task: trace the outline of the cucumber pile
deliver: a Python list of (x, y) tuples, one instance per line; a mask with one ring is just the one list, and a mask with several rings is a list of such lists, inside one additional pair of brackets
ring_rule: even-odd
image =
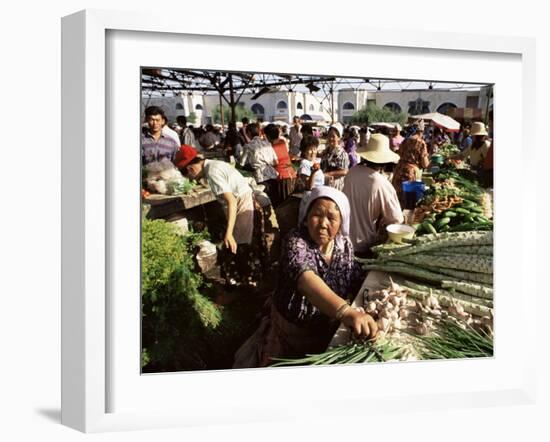
[(417, 235), (432, 233), (433, 234), (443, 232), (483, 230), (492, 230), (494, 223), (483, 215), (484, 211), (482, 207), (475, 201), (464, 199), (462, 202), (440, 213), (432, 213), (426, 216), (423, 221), (415, 226)]
[[(434, 184), (422, 200), (418, 202), (417, 207), (422, 207), (421, 212), (423, 216), (415, 226), (417, 235), (432, 234), (444, 232), (488, 230), (493, 230), (493, 222), (487, 217), (491, 217), (490, 210), (484, 210), (484, 189), (480, 186), (474, 173), (465, 169), (457, 169), (451, 165), (447, 165), (438, 172), (433, 174)], [(450, 197), (450, 202), (448, 206), (439, 204), (442, 198), (448, 202)]]

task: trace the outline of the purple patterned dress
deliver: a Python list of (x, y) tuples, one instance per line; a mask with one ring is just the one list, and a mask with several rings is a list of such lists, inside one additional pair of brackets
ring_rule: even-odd
[(332, 261), (328, 265), (322, 256), (318, 247), (309, 236), (306, 227), (300, 227), (290, 231), (284, 242), (280, 260), (281, 269), (280, 269), (278, 286), (274, 293), (273, 303), (278, 312), (288, 321), (301, 327), (316, 328), (326, 328), (331, 322), (330, 318), (322, 313), (302, 295), (297, 292), (297, 282), (300, 275), (304, 272), (310, 270), (316, 273), (337, 294), (344, 299), (352, 300), (355, 296), (363, 281), (365, 274), (358, 262), (354, 260), (353, 247), (349, 238), (340, 236), (336, 238)]

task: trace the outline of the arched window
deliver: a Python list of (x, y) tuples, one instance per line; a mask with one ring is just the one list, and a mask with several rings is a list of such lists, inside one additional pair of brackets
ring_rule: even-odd
[(414, 101), (409, 102), (409, 106), (408, 113), (411, 115), (417, 115), (427, 113), (431, 112), (430, 111), (429, 107), (430, 103), (429, 101), (425, 101), (423, 100), (419, 97)]
[(279, 101), (277, 104), (277, 109), (287, 109), (288, 107), (286, 102), (284, 101)]
[(256, 103), (252, 105), (251, 110), (256, 116), (263, 116), (265, 112), (264, 108), (261, 104), (257, 103)]
[(345, 102), (343, 106), (343, 110), (354, 110), (355, 108), (355, 106), (350, 102)]
[(179, 110), (183, 110), (184, 108), (182, 104), (181, 103), (177, 103), (176, 105), (176, 109)]
[(315, 109), (313, 104), (310, 104), (309, 109), (309, 111), (314, 111)]
[(302, 103), (298, 102), (300, 103), (297, 103), (297, 109), (302, 110), (303, 108)]
[(322, 104), (320, 105), (319, 106), (319, 112), (323, 112), (323, 108)]
[(203, 106), (201, 104), (197, 104), (195, 107), (195, 110), (201, 110), (201, 111), (203, 110)]
[(382, 107), (384, 108), (393, 111), (391, 112), (399, 113), (401, 112), (401, 108), (400, 105), (394, 102), (390, 102), (386, 104)]
[(458, 107), (454, 104), (449, 102), (447, 102), (442, 104), (437, 108), (437, 112), (440, 113), (444, 114), (448, 114), (450, 109), (455, 109)]

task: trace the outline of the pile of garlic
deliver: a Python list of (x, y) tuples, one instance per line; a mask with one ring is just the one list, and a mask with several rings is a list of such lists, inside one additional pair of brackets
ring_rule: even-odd
[(364, 309), (366, 313), (370, 314), (377, 322), (379, 332), (385, 334), (395, 332), (407, 326), (407, 321), (411, 314), (411, 307), (415, 306), (415, 301), (407, 299), (407, 291), (401, 288), (399, 285), (392, 282), (388, 288), (377, 291), (366, 293)]
[(439, 318), (452, 320), (464, 329), (468, 324), (477, 329), (492, 332), (493, 317), (476, 317), (466, 312), (460, 303), (454, 302), (449, 306), (445, 307), (441, 306), (436, 296), (430, 295), (425, 297), (421, 300), (414, 299), (405, 288), (390, 280), (390, 285), (385, 289), (365, 293), (364, 310), (376, 320), (380, 333), (395, 335), (401, 330), (406, 329), (420, 335), (425, 335), (434, 328), (434, 320)]

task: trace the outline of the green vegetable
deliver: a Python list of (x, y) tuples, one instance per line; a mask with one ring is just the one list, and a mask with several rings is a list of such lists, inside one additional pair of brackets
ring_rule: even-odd
[(457, 213), (451, 210), (448, 210), (443, 213), (444, 218), (445, 217), (448, 217), (453, 218), (457, 216)]
[(447, 275), (451, 277), (455, 280), (462, 281), (468, 281), (488, 285), (493, 285), (493, 279), (492, 274), (488, 274), (475, 272), (471, 272), (459, 270), (440, 267), (424, 266), (428, 271), (437, 272), (438, 274)]
[[(414, 290), (426, 293), (438, 294), (438, 295), (451, 298), (458, 301), (464, 301), (490, 308), (493, 308), (493, 302), (491, 297), (491, 299), (479, 297), (456, 291), (454, 288), (447, 289), (443, 289), (432, 286), (425, 285), (409, 281), (405, 281), (400, 285), (410, 290)], [(441, 281), (444, 282), (456, 282), (454, 281)]]
[(436, 298), (441, 306), (448, 308), (456, 304), (460, 305), (466, 312), (479, 317), (488, 316), (492, 316), (492, 308), (476, 303), (464, 300), (454, 296), (448, 292), (444, 294), (440, 292), (432, 290), (426, 291), (404, 286), (408, 289), (408, 295), (425, 303), (430, 295)]
[(427, 336), (420, 336), (410, 333), (408, 334), (419, 341), (419, 350), (420, 354), (423, 359), (448, 359), (489, 357), (493, 357), (493, 337), (488, 333), (475, 330), (473, 327), (465, 325), (459, 325), (451, 319), (437, 320), (438, 330), (435, 334)]
[(424, 221), (422, 224), (423, 228), (423, 230), (429, 233), (437, 233), (437, 231), (433, 225), (428, 221)]
[(452, 247), (447, 249), (439, 250), (433, 250), (428, 252), (428, 254), (433, 255), (446, 255), (459, 254), (482, 255), (486, 255), (493, 256), (493, 245), (485, 245), (479, 246), (473, 245), (471, 246), (460, 246)]
[(143, 362), (163, 370), (201, 369), (205, 367), (206, 350), (200, 342), (205, 337), (216, 333), (222, 320), (222, 312), (201, 292), (205, 285), (201, 274), (196, 272), (188, 241), (192, 242), (194, 234), (181, 235), (173, 224), (162, 220), (154, 220), (142, 219), (141, 263), (142, 345)]
[(491, 221), (485, 217), (481, 215), (477, 215), (475, 218), (475, 220), (481, 223), (488, 223)]
[(461, 206), (465, 208), (470, 209), (476, 206), (476, 203), (473, 202), (468, 200), (463, 200), (463, 203), (462, 201)]
[(441, 284), (443, 288), (448, 288), (457, 290), (470, 295), (486, 299), (493, 299), (493, 291), (492, 287), (480, 284), (476, 284), (464, 282), (450, 281), (444, 280)]
[(401, 255), (413, 254), (438, 249), (448, 249), (456, 246), (479, 245), (492, 245), (493, 241), (493, 232), (444, 232), (444, 233), (425, 235), (416, 238), (411, 246), (402, 248), (394, 253)]
[(437, 229), (439, 229), (450, 222), (452, 218), (448, 217), (442, 217), (444, 218), (440, 218), (438, 221), (437, 220), (434, 226)]
[(423, 266), (428, 266), (432, 268), (439, 268), (452, 269), (489, 274), (492, 274), (493, 270), (493, 261), (492, 257), (488, 256), (462, 255), (458, 254), (442, 255), (435, 256), (435, 255), (416, 254), (416, 255), (397, 256), (395, 259), (400, 261)]
[(388, 272), (392, 272), (428, 281), (441, 283), (441, 281), (454, 278), (449, 275), (441, 274), (405, 263), (397, 262), (393, 262), (391, 263), (367, 263), (362, 267), (366, 270), (378, 270)]
[(464, 208), (458, 207), (453, 207), (453, 210), (457, 213), (459, 214), (470, 215), (470, 211)]
[(367, 341), (359, 343), (350, 343), (331, 348), (322, 353), (316, 354), (308, 354), (301, 358), (271, 358), (275, 362), (269, 366), (275, 367), (309, 365), (324, 365), (381, 362), (400, 358), (405, 350), (396, 346), (386, 339), (376, 339), (376, 342)]

